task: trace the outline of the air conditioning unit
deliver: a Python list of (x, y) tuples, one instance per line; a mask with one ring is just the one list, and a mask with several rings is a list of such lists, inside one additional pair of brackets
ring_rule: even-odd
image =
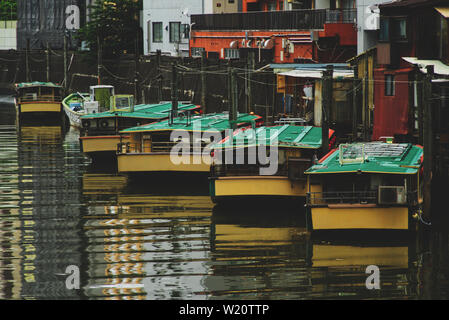
[(389, 205), (396, 204), (405, 204), (407, 200), (406, 197), (406, 191), (404, 186), (379, 186), (378, 191), (378, 203), (381, 204)]
[(97, 101), (88, 101), (84, 102), (84, 109), (87, 114), (98, 113), (99, 111), (99, 102)]

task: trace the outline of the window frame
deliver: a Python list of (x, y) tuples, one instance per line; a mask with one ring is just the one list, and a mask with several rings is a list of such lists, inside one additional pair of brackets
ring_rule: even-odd
[(395, 96), (395, 75), (393, 74), (385, 74), (385, 86), (384, 95), (392, 97)]
[[(163, 22), (152, 22), (152, 42), (155, 43), (162, 43), (163, 41)], [(156, 25), (160, 26), (160, 41), (156, 40), (156, 34), (155, 32), (156, 28), (155, 27)]]
[[(172, 43), (180, 43), (181, 41), (181, 22), (177, 21), (170, 21), (169, 24), (169, 42)], [(174, 34), (172, 34), (173, 26), (176, 25), (177, 25), (177, 42), (176, 39), (173, 39)]]

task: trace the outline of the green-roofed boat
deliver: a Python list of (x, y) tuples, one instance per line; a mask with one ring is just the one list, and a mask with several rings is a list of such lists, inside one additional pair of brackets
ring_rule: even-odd
[(20, 118), (26, 115), (43, 115), (48, 116), (52, 115), (61, 116), (62, 110), (61, 104), (63, 87), (50, 82), (29, 82), (27, 83), (19, 83), (15, 85), (16, 93), (16, 97), (15, 102), (18, 115)]
[(209, 145), (213, 142), (221, 141), (226, 135), (231, 134), (233, 129), (245, 126), (259, 126), (262, 120), (261, 116), (250, 114), (237, 114), (235, 120), (231, 121), (229, 114), (225, 113), (194, 115), (188, 114), (163, 121), (127, 129), (120, 132), (121, 136), (129, 136), (129, 142), (121, 143), (117, 154), (118, 172), (135, 173), (141, 172), (152, 173), (198, 173), (209, 174), (211, 161)]
[(411, 216), (419, 216), (422, 202), (422, 187), (421, 174), (423, 151), (421, 146), (404, 143), (369, 142), (340, 145), (338, 149), (334, 149), (325, 156), (316, 164), (305, 172), (308, 178), (307, 204), (312, 230), (410, 230), (412, 220)]
[[(232, 137), (213, 145), (214, 161), (211, 169), (210, 184), (210, 194), (214, 203), (223, 203), (229, 200), (240, 200), (271, 201), (276, 199), (291, 200), (304, 199), (307, 191), (304, 171), (310, 167), (322, 143), (322, 131), (320, 127), (287, 125), (280, 125), (268, 127), (260, 127), (256, 129), (243, 129), (236, 131)], [(329, 141), (334, 141), (334, 131), (329, 129)]]
[[(81, 150), (95, 159), (99, 157), (109, 157), (115, 164), (115, 158), (117, 147), (120, 142), (125, 143), (129, 142), (129, 135), (124, 134), (121, 138), (119, 132), (125, 129), (168, 119), (172, 108), (172, 103), (144, 104), (134, 106), (132, 96), (122, 95), (113, 96), (111, 110), (109, 111), (85, 115), (80, 117), (82, 126), (80, 137), (80, 142)], [(200, 113), (200, 106), (192, 104), (184, 104), (178, 103), (178, 112), (182, 117), (185, 113), (196, 114)]]

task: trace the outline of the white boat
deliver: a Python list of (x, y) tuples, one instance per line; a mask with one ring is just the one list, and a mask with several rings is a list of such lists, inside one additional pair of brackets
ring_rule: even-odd
[(62, 102), (63, 108), (65, 113), (69, 119), (70, 125), (81, 129), (81, 121), (80, 117), (87, 114), (103, 112), (109, 110), (110, 106), (110, 97), (114, 95), (114, 87), (109, 85), (97, 85), (90, 87), (90, 93), (78, 93), (80, 92), (73, 93), (64, 98)]

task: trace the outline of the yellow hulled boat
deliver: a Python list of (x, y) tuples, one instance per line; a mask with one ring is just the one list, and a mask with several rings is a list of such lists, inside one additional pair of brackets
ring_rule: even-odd
[(420, 179), (423, 151), (422, 147), (410, 144), (385, 143), (381, 142), (372, 142), (368, 143), (345, 144), (333, 150), (316, 164), (305, 172), (308, 177), (307, 204), (312, 230), (411, 230), (412, 215), (419, 215), (422, 201), (422, 185)]
[(210, 170), (211, 159), (209, 146), (212, 141), (219, 141), (235, 127), (248, 126), (250, 122), (255, 126), (257, 122), (261, 120), (261, 116), (240, 113), (234, 121), (230, 121), (228, 113), (218, 113), (192, 116), (189, 114), (163, 121), (127, 129), (120, 132), (122, 136), (129, 137), (129, 142), (121, 143), (117, 155), (118, 171), (129, 173), (168, 173), (199, 173), (208, 174)]
[[(321, 146), (321, 128), (309, 126), (280, 125), (269, 127), (260, 127), (254, 130), (240, 130), (233, 135), (232, 139), (226, 139), (213, 146), (215, 160), (211, 170), (210, 185), (210, 194), (213, 201), (217, 203), (235, 199), (247, 200), (270, 201), (276, 198), (281, 199), (292, 199), (305, 198), (307, 192), (305, 170), (311, 166), (315, 154)], [(330, 137), (334, 132), (330, 129)]]
[(63, 88), (60, 86), (50, 82), (32, 82), (28, 83), (20, 83), (15, 86), (17, 94), (16, 99), (16, 107), (19, 117), (22, 117), (26, 115), (41, 115), (48, 116), (53, 115), (60, 116), (62, 111), (61, 100), (62, 102), (62, 92)]
[[(120, 142), (125, 143), (130, 142), (128, 135), (120, 136), (119, 132), (124, 129), (168, 119), (172, 107), (171, 103), (148, 104), (134, 105), (133, 97), (129, 95), (116, 95), (111, 97), (111, 109), (105, 112), (95, 113), (81, 116), (81, 128), (80, 142), (81, 150), (95, 159), (99, 156), (105, 156), (116, 162), (115, 156), (117, 151), (117, 147)], [(200, 106), (189, 104), (181, 104), (178, 106), (179, 114), (182, 115), (187, 112), (199, 114), (200, 110)]]

